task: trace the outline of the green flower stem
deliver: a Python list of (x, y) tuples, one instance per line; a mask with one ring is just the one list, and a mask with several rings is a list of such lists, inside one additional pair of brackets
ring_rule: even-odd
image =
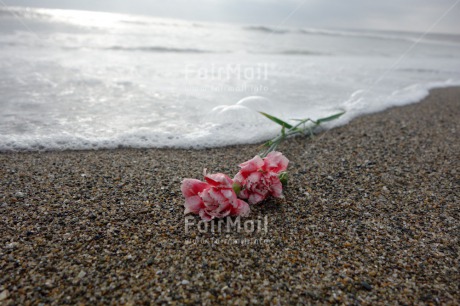
[[(261, 112), (260, 113), (269, 119), (282, 126), (281, 134), (277, 136), (273, 139), (265, 143), (264, 146), (268, 148), (260, 154), (260, 157), (263, 158), (267, 156), (269, 152), (275, 151), (279, 144), (287, 138), (291, 136), (294, 136), (299, 134), (312, 137), (314, 129), (321, 125), (322, 123), (330, 121), (337, 119), (345, 113), (344, 111), (334, 115), (316, 120), (316, 121), (309, 118), (303, 119), (295, 119), (300, 122), (294, 126), (293, 126), (278, 118), (268, 114)], [(312, 126), (305, 125), (311, 121)]]

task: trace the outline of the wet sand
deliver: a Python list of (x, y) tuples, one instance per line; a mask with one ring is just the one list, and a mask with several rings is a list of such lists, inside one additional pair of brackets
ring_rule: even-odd
[(291, 161), (289, 168), (290, 180), (283, 200), (270, 200), (253, 208), (248, 219), (262, 225), (259, 231), (199, 232), (197, 217), (191, 219), (190, 231), (186, 232), (180, 183), (183, 178), (202, 178), (203, 167), (210, 172), (223, 172), (233, 176), (238, 170), (238, 164), (253, 157), (258, 151), (257, 144), (204, 150), (132, 149), (0, 154), (0, 304), (114, 304), (169, 303), (174, 304), (327, 303), (382, 305), (395, 304), (456, 304), (460, 302), (460, 246), (460, 88), (435, 89), (423, 102), (361, 117), (344, 126), (321, 133), (313, 139), (299, 138), (291, 139), (279, 148)]

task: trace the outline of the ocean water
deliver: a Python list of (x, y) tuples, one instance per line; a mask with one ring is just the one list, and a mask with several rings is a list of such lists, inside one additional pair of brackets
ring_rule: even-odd
[(275, 136), (279, 131), (279, 127), (256, 112), (263, 111), (287, 120), (309, 117), (315, 119), (345, 110), (346, 114), (339, 120), (329, 123), (326, 128), (344, 124), (358, 115), (379, 111), (392, 106), (417, 102), (427, 95), (429, 88), (460, 85), (460, 37), (454, 35), (342, 30), (258, 26), (194, 22), (117, 14), (65, 10), (10, 8), (0, 8), (0, 150), (38, 150), (91, 149), (126, 147), (191, 147), (198, 148), (260, 142)]

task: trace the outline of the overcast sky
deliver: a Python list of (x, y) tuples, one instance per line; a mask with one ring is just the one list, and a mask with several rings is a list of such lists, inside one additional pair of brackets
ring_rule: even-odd
[(381, 1), (365, 0), (64, 0), (1, 0), (8, 5), (91, 10), (149, 15), (161, 17), (168, 17), (202, 21), (211, 21), (252, 24), (279, 25), (314, 27), (399, 30), (423, 32), (428, 29), (455, 4), (457, 4), (433, 28), (431, 32), (460, 33), (460, 0), (385, 0)]

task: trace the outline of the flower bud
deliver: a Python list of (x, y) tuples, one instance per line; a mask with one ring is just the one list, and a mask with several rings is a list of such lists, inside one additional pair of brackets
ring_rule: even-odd
[(279, 179), (283, 186), (284, 187), (286, 187), (288, 182), (288, 173), (286, 172), (281, 172), (279, 176)]
[(238, 196), (241, 191), (242, 187), (240, 183), (236, 182), (234, 182), (233, 185), (233, 189), (236, 195)]

